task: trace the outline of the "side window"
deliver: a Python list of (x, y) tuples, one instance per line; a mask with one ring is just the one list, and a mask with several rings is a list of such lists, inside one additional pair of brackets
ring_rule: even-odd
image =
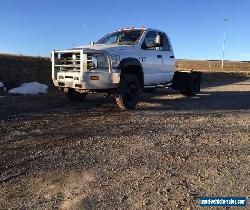
[[(145, 37), (144, 44), (144, 45), (148, 47), (145, 49), (150, 50), (155, 50), (168, 51), (170, 50), (170, 46), (167, 36), (163, 33), (153, 31), (149, 31), (146, 35)], [(160, 41), (161, 45), (156, 47), (149, 47), (155, 45), (156, 41), (156, 36), (159, 35), (160, 35)]]
[[(157, 33), (154, 31), (149, 31), (146, 35), (144, 41), (144, 45), (146, 46), (150, 46), (155, 44)], [(156, 47), (147, 47), (147, 50), (156, 50)]]
[(165, 34), (161, 34), (163, 38), (163, 50), (166, 51), (170, 51), (170, 44), (168, 39), (166, 35)]

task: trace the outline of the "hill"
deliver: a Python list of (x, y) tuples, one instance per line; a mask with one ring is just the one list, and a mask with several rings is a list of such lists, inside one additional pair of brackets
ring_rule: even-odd
[(4, 54), (0, 54), (0, 81), (4, 83), (7, 87), (9, 89), (13, 87), (19, 86), (21, 84), (27, 82), (33, 82), (35, 81), (46, 84), (50, 86), (52, 85), (51, 79), (51, 62), (49, 58), (39, 57), (26, 56), (12, 55)]
[[(16, 55), (0, 54), (0, 82), (4, 82), (8, 89), (19, 86), (21, 84), (27, 82), (38, 82), (46, 84), (50, 87), (52, 87), (51, 74), (51, 63), (50, 58), (42, 57), (22, 56)], [(204, 72), (204, 78), (208, 78), (213, 80), (213, 78), (220, 79), (230, 77), (241, 76), (246, 74), (250, 74), (250, 62), (235, 62), (225, 61), (225, 68), (222, 70), (220, 67), (221, 64), (220, 61), (208, 61), (186, 60), (177, 60), (176, 65), (176, 70), (199, 70)]]

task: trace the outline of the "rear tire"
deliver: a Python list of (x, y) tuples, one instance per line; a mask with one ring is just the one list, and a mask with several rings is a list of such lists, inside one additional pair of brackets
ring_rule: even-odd
[(185, 91), (184, 90), (183, 94), (189, 96), (195, 96), (199, 91), (200, 93), (200, 81), (198, 76), (197, 75), (193, 75), (189, 78), (189, 82), (188, 80)]
[(67, 92), (65, 92), (66, 95), (69, 100), (73, 102), (81, 101), (81, 100), (85, 99), (85, 98), (87, 95), (87, 93), (82, 93), (78, 92), (71, 88), (69, 88)]
[(140, 85), (138, 80), (136, 76), (132, 74), (126, 74), (122, 76), (120, 84), (118, 90), (118, 95), (116, 98), (116, 102), (119, 108), (123, 110), (132, 109), (136, 106), (139, 100), (140, 90)]

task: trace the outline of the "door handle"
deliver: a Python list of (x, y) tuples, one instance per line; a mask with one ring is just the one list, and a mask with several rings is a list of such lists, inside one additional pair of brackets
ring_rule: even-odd
[(174, 56), (170, 56), (170, 58), (176, 58)]
[(162, 55), (157, 55), (157, 58), (162, 58)]

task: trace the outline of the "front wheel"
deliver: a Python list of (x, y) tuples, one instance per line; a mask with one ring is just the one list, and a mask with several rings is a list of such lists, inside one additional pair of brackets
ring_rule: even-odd
[(122, 76), (120, 84), (118, 91), (118, 95), (116, 98), (116, 102), (119, 108), (123, 110), (131, 109), (135, 107), (137, 104), (139, 100), (140, 87), (139, 82), (136, 76), (132, 74), (126, 74)]

